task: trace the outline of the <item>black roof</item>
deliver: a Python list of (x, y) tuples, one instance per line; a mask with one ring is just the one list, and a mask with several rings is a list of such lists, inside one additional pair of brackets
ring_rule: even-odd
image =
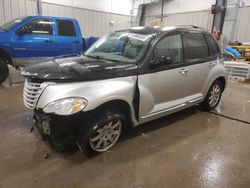
[(134, 28), (126, 29), (117, 31), (115, 32), (119, 32), (123, 31), (121, 32), (136, 33), (145, 35), (152, 34), (157, 34), (161, 33), (161, 28), (147, 27), (132, 27)]
[(158, 35), (159, 34), (163, 32), (174, 31), (202, 31), (200, 32), (204, 31), (203, 29), (194, 27), (181, 27), (169, 26), (165, 27), (134, 27), (129, 29), (121, 30), (117, 31), (123, 31), (131, 33), (136, 33), (145, 35), (150, 34)]

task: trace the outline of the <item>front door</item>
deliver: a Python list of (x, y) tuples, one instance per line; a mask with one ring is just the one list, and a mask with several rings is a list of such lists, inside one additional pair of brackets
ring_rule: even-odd
[(182, 68), (183, 58), (183, 50), (181, 36), (180, 34), (176, 34), (163, 37), (155, 46), (153, 51), (152, 60), (158, 62), (162, 59), (166, 59), (166, 62), (161, 63), (155, 67), (149, 65), (148, 73), (143, 73), (138, 76), (138, 84), (140, 92), (140, 104), (139, 111), (140, 121), (143, 122), (149, 121), (168, 114), (181, 108), (185, 106), (185, 74), (184, 75), (185, 69)]
[(12, 42), (12, 48), (15, 60), (18, 65), (20, 65), (35, 61), (41, 61), (53, 57), (55, 52), (55, 48), (53, 30), (53, 23), (51, 19), (45, 18), (38, 18), (33, 20), (29, 23), (22, 27), (15, 33), (15, 37), (13, 41)]

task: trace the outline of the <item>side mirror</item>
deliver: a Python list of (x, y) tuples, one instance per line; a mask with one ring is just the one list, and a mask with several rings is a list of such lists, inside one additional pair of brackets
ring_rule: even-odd
[(32, 33), (32, 30), (30, 26), (24, 26), (20, 28), (17, 32), (17, 34), (27, 34)]
[(151, 61), (150, 66), (152, 68), (156, 68), (160, 66), (164, 66), (165, 65), (170, 64), (174, 61), (170, 58), (172, 57), (166, 56), (161, 56), (159, 57), (158, 57), (154, 59)]

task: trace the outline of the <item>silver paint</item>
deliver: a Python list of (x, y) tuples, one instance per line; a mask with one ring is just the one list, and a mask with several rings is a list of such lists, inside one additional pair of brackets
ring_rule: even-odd
[(135, 126), (158, 118), (197, 104), (203, 101), (209, 89), (214, 81), (220, 77), (227, 79), (227, 75), (223, 63), (223, 59), (217, 59), (217, 60), (205, 63), (191, 65), (185, 67), (173, 69), (147, 74), (138, 75), (138, 85), (140, 93), (139, 118), (139, 122), (136, 121), (135, 114), (135, 110), (133, 107), (133, 99), (135, 95), (134, 90), (135, 92), (137, 76), (122, 77), (118, 78), (94, 81), (67, 83), (58, 83), (54, 84), (48, 83), (43, 83), (46, 85), (38, 100), (36, 107), (42, 109), (51, 102), (61, 99), (71, 97), (80, 97), (85, 98), (88, 102), (88, 106), (82, 111), (88, 111), (96, 109), (99, 106), (107, 102), (115, 100), (121, 100), (126, 102), (130, 106), (132, 117), (132, 121)]
[(127, 103), (130, 107), (132, 116), (132, 120), (136, 126), (137, 123), (134, 115), (134, 111), (132, 103), (136, 84), (136, 76), (130, 76), (128, 77), (123, 77), (103, 80), (82, 82), (66, 83), (49, 84), (44, 90), (39, 99), (36, 107), (42, 109), (48, 104), (54, 101), (65, 98), (74, 97), (79, 97), (84, 98), (88, 101), (88, 105), (86, 107), (83, 111), (88, 111), (93, 110), (105, 103), (110, 101), (117, 100), (121, 100)]
[(192, 65), (180, 68), (173, 69), (139, 76), (138, 81), (139, 86), (140, 90), (140, 112), (139, 110), (140, 118), (140, 123), (147, 122), (172, 113), (186, 108), (199, 103), (203, 101), (211, 85), (217, 78), (222, 77), (227, 80), (227, 74), (223, 65), (223, 59), (217, 59), (217, 60), (205, 63), (197, 64)]

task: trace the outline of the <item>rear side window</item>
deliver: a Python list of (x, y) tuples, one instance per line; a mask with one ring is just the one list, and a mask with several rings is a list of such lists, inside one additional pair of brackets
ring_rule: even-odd
[(205, 35), (208, 42), (210, 46), (210, 51), (209, 49), (210, 55), (210, 56), (214, 56), (220, 54), (220, 51), (217, 43), (214, 38), (210, 35), (207, 34)]
[(32, 34), (45, 35), (51, 35), (53, 34), (53, 30), (52, 21), (51, 19), (46, 19), (46, 18), (44, 19), (37, 19), (33, 20), (29, 23), (24, 26), (25, 27), (30, 29)]
[(179, 34), (177, 35), (168, 36), (164, 38), (160, 41), (159, 42), (156, 46), (154, 50), (154, 58), (158, 58), (164, 56), (164, 57), (168, 57), (174, 62), (172, 63), (177, 63), (182, 61), (182, 53), (183, 55), (182, 49), (183, 51), (181, 37)]
[(76, 33), (73, 22), (68, 20), (57, 20), (56, 23), (57, 21), (58, 35), (61, 36), (76, 36)]
[(183, 35), (184, 56), (184, 59), (189, 60), (199, 58), (204, 58), (208, 57), (209, 53), (208, 52), (208, 46), (203, 34), (201, 33), (187, 33)]

